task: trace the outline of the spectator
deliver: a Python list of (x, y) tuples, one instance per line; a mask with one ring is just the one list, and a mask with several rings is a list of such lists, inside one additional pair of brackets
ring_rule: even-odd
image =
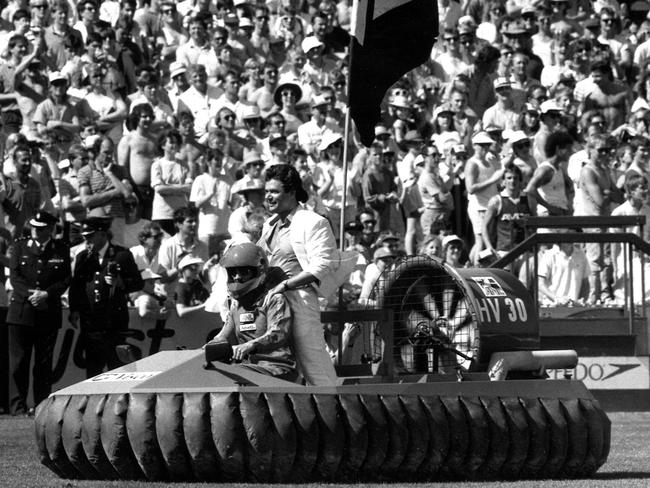
[(393, 174), (384, 162), (382, 157), (383, 151), (381, 144), (377, 143), (373, 143), (370, 148), (368, 157), (367, 168), (362, 177), (362, 184), (364, 199), (368, 205), (375, 213), (375, 217), (378, 223), (377, 229), (381, 231), (391, 229), (399, 218), (397, 215), (397, 209), (396, 205), (399, 200), (397, 193), (397, 186), (395, 182)]
[(152, 139), (150, 131), (154, 116), (153, 108), (147, 103), (142, 103), (135, 106), (131, 112), (129, 119), (132, 131), (120, 139), (117, 149), (117, 164), (128, 174), (130, 179), (134, 184), (142, 210), (142, 216), (147, 219), (151, 218), (154, 191), (151, 185), (151, 169), (156, 153), (156, 142)]
[(573, 208), (574, 187), (565, 170), (567, 158), (573, 141), (566, 132), (554, 132), (547, 138), (544, 152), (548, 155), (549, 159), (541, 163), (535, 171), (525, 190), (526, 193), (536, 205), (536, 214), (541, 215), (572, 215)]
[(155, 274), (160, 270), (158, 256), (160, 247), (163, 240), (168, 237), (158, 223), (152, 222), (148, 222), (143, 225), (141, 230), (138, 235), (139, 244), (129, 249), (138, 268), (141, 272), (148, 269)]
[(139, 318), (158, 321), (160, 320), (164, 321), (169, 317), (170, 309), (167, 305), (168, 301), (167, 297), (159, 293), (159, 281), (161, 276), (152, 272), (150, 269), (141, 270), (141, 275), (143, 282), (143, 289), (131, 295), (131, 299), (138, 312)]
[(167, 296), (172, 296), (173, 291), (180, 276), (180, 271), (178, 267), (180, 261), (184, 256), (189, 255), (200, 259), (205, 262), (209, 257), (209, 252), (207, 244), (197, 239), (196, 235), (197, 219), (198, 213), (196, 209), (192, 208), (179, 208), (174, 213), (174, 220), (177, 231), (172, 237), (164, 241), (160, 246), (158, 254), (159, 269), (158, 273), (162, 276), (161, 281), (165, 286), (167, 292)]
[(1, 178), (6, 194), (3, 204), (3, 209), (7, 216), (6, 226), (10, 231), (14, 239), (21, 237), (27, 222), (36, 215), (37, 211), (43, 207), (45, 203), (41, 195), (41, 189), (39, 183), (30, 174), (33, 161), (30, 149), (25, 146), (17, 146), (13, 151), (13, 161), (16, 171), (15, 177)]
[[(631, 174), (625, 178), (625, 185), (626, 201), (612, 210), (612, 216), (645, 216), (646, 222), (642, 235), (639, 227), (619, 229), (612, 229), (611, 232), (630, 232), (636, 234), (646, 242), (650, 241), (650, 228), (647, 224), (650, 220), (650, 207), (647, 202), (648, 198), (648, 180), (643, 175)], [(625, 282), (628, 278), (626, 258), (629, 259), (621, 244), (612, 244), (612, 257), (614, 282), (613, 289), (614, 295), (618, 302), (625, 300), (626, 286)], [(634, 303), (641, 303), (641, 297), (648, 298), (648, 292), (644, 288), (641, 269), (645, 263), (645, 274), (648, 270), (648, 263), (640, 259), (639, 253), (634, 252), (632, 259), (634, 270), (633, 276), (634, 280), (630, 286), (633, 297)]]
[[(522, 193), (522, 172), (514, 163), (510, 162), (504, 165), (503, 176), (503, 191), (490, 199), (487, 206), (482, 234), (484, 241), (485, 248), (496, 258), (504, 256), (525, 238), (522, 226), (516, 221), (533, 214), (530, 208), (527, 196)], [(513, 272), (517, 274), (518, 268), (521, 263), (521, 259), (513, 268)]]
[(358, 301), (360, 305), (370, 308), (377, 308), (378, 281), (385, 271), (390, 270), (398, 256), (394, 252), (380, 246), (373, 254), (373, 262), (368, 264), (364, 273), (364, 279)]
[(36, 108), (33, 118), (33, 122), (37, 133), (41, 134), (47, 129), (52, 129), (58, 137), (71, 141), (74, 135), (78, 134), (81, 128), (81, 123), (77, 108), (69, 101), (66, 93), (68, 86), (68, 81), (66, 77), (59, 72), (51, 72), (49, 76), (49, 97), (42, 101)]
[(162, 149), (163, 156), (155, 160), (151, 167), (151, 185), (154, 191), (152, 214), (151, 219), (155, 221), (169, 234), (173, 234), (175, 229), (173, 219), (174, 211), (187, 206), (191, 185), (187, 169), (175, 160), (176, 155), (182, 140), (180, 135), (177, 131), (173, 130), (164, 133), (159, 137), (157, 147)]
[[(613, 141), (601, 134), (592, 138), (589, 147), (590, 161), (582, 168), (579, 185), (581, 190), (582, 204), (581, 209), (584, 215), (598, 216), (609, 215), (612, 202), (623, 203), (623, 195), (612, 180), (609, 173), (608, 163), (613, 151)], [(603, 303), (607, 302), (612, 298), (610, 285), (611, 273), (611, 263), (610, 246), (599, 243), (586, 243), (586, 251), (590, 269), (589, 282), (590, 288), (588, 302), (593, 305), (598, 301)], [(592, 231), (603, 233), (605, 229), (595, 229)]]
[(481, 235), (483, 231), (483, 220), (489, 200), (498, 193), (497, 183), (502, 179), (503, 171), (494, 155), (489, 152), (489, 147), (496, 142), (484, 132), (482, 132), (473, 137), (474, 156), (468, 160), (465, 170), (466, 186), (468, 194), (468, 215), (472, 225), (474, 236), (474, 245), (470, 252), (470, 259), (473, 263), (477, 263), (479, 259), (479, 254), (483, 249), (483, 239)]
[(578, 245), (570, 242), (554, 244), (553, 247), (544, 251), (539, 260), (537, 281), (539, 292), (539, 299), (544, 306), (578, 305), (584, 302), (585, 290), (589, 285), (587, 280), (590, 274), (589, 265), (584, 253)]
[(206, 301), (210, 294), (201, 280), (201, 276), (202, 267), (204, 263), (202, 259), (188, 254), (178, 262), (179, 278), (174, 297), (176, 306), (176, 310), (179, 318), (184, 318), (192, 315), (196, 312), (204, 310)]
[(316, 159), (318, 155), (316, 151), (324, 136), (328, 132), (338, 132), (338, 128), (331, 125), (326, 122), (329, 104), (322, 96), (317, 95), (310, 101), (311, 113), (311, 117), (309, 121), (299, 126), (297, 131), (298, 135), (298, 143), (307, 153)]
[(467, 260), (467, 253), (464, 241), (459, 237), (453, 234), (445, 236), (442, 240), (442, 251), (443, 263), (455, 268), (464, 267)]
[(217, 113), (218, 109), (216, 101), (222, 93), (221, 89), (215, 86), (208, 84), (208, 74), (205, 67), (200, 64), (192, 64), (189, 69), (191, 86), (184, 92), (180, 96), (178, 100), (177, 113), (187, 112), (191, 113), (194, 119), (194, 130), (196, 138), (200, 138), (207, 132), (209, 122)]
[[(5, 62), (0, 64), (0, 80), (2, 88), (2, 93), (0, 93), (0, 116), (4, 133), (10, 134), (19, 132), (22, 125), (22, 116), (16, 99), (15, 90), (16, 71), (23, 61), (28, 52), (28, 41), (25, 36), (19, 34), (15, 34), (8, 40), (8, 47), (9, 59)], [(48, 6), (43, 0), (45, 8)]]
[(448, 227), (450, 214), (453, 207), (453, 198), (450, 192), (457, 174), (460, 169), (459, 165), (448, 167), (449, 173), (442, 175), (440, 168), (440, 154), (436, 146), (427, 146), (424, 151), (423, 168), (418, 180), (418, 184), (423, 206), (423, 210), (419, 220), (425, 240), (436, 234), (436, 229), (443, 229)]
[(81, 201), (89, 216), (98, 217), (111, 216), (111, 233), (116, 243), (123, 243), (126, 219), (125, 203), (134, 198), (132, 186), (123, 168), (114, 164), (114, 145), (110, 138), (104, 137), (100, 141), (98, 154), (94, 162), (82, 167), (77, 174)]
[[(254, 180), (250, 180), (244, 185), (239, 186), (238, 192), (242, 197), (244, 201), (243, 205), (232, 212), (228, 225), (228, 234), (235, 240), (243, 234), (250, 234), (251, 230), (251, 219), (256, 219), (255, 215), (257, 214), (264, 217), (264, 221), (269, 216), (264, 206), (264, 182), (259, 178)], [(258, 241), (251, 239), (252, 243)]]
[(230, 179), (223, 175), (223, 169), (224, 155), (218, 148), (207, 151), (206, 158), (207, 168), (206, 172), (196, 178), (192, 184), (190, 195), (190, 200), (195, 206), (199, 213), (198, 239), (207, 245), (216, 235), (226, 234), (230, 213), (229, 203), (232, 184)]

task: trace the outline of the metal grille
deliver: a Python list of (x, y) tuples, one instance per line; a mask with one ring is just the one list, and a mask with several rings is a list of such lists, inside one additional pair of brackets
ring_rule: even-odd
[[(470, 303), (461, 283), (453, 271), (428, 257), (418, 256), (403, 259), (382, 273), (373, 290), (378, 307), (392, 308), (394, 315), (394, 344), (393, 351), (396, 370), (401, 373), (452, 372), (458, 368), (468, 369), (478, 347), (478, 328), (470, 309)], [(372, 357), (377, 357), (377, 349), (381, 345), (375, 337), (372, 341)]]

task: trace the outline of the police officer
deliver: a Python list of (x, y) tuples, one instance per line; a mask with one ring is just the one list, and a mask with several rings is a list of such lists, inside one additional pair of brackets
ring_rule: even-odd
[(220, 263), (227, 271), (227, 286), (232, 302), (224, 327), (211, 342), (221, 343), (228, 342), (232, 347), (232, 357), (244, 367), (260, 373), (270, 375), (290, 381), (295, 381), (298, 376), (294, 354), (289, 346), (293, 320), (292, 314), (286, 298), (281, 292), (267, 297), (268, 290), (279, 283), (285, 276), (279, 268), (269, 270), (267, 258), (261, 248), (251, 243), (243, 243), (231, 246), (225, 253)]
[(109, 229), (111, 225), (111, 217), (90, 217), (82, 223), (81, 234), (86, 242), (86, 247), (77, 256), (69, 294), (70, 308), (70, 322), (76, 327), (79, 323), (81, 327), (81, 335), (85, 350), (86, 372), (89, 378), (101, 373), (106, 365), (111, 370), (121, 365), (114, 347), (124, 343), (123, 332), (127, 330), (129, 321), (128, 294), (142, 289), (144, 283), (131, 252), (127, 249), (111, 243)]
[(61, 296), (69, 286), (71, 276), (69, 248), (63, 241), (51, 238), (58, 218), (46, 212), (39, 212), (28, 222), (31, 226), (31, 238), (18, 238), (8, 250), (10, 269), (10, 278), (13, 288), (7, 316), (10, 363), (10, 410), (13, 415), (28, 414), (27, 400), (29, 383), (29, 370), (32, 352), (34, 351), (33, 386), (33, 397), (36, 405), (49, 396), (52, 384), (52, 359), (58, 332), (62, 323)]

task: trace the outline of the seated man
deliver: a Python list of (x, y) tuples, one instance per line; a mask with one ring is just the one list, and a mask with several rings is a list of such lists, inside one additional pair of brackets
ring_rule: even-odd
[(176, 310), (179, 317), (183, 318), (196, 312), (204, 310), (205, 306), (205, 302), (209, 296), (209, 292), (203, 283), (201, 275), (202, 269), (204, 263), (202, 259), (188, 254), (181, 259), (178, 265), (180, 276), (179, 282), (177, 283), (175, 296)]
[(223, 328), (211, 342), (216, 343), (228, 342), (232, 346), (233, 358), (243, 366), (259, 373), (270, 375), (290, 381), (295, 381), (298, 377), (294, 354), (289, 346), (293, 317), (287, 300), (283, 293), (267, 295), (267, 292), (281, 281), (284, 276), (275, 276), (276, 268), (269, 268), (263, 249), (251, 243), (235, 244), (227, 250), (222, 258), (221, 263), (228, 273), (227, 288), (232, 301), (229, 313)]

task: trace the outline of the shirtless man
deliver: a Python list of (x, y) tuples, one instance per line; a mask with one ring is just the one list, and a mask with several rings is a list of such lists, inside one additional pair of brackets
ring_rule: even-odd
[[(606, 136), (598, 134), (591, 139), (588, 147), (590, 161), (582, 167), (579, 184), (582, 200), (582, 214), (592, 216), (603, 216), (610, 215), (611, 202), (622, 203), (624, 200), (622, 192), (616, 187), (614, 180), (610, 176), (608, 164), (613, 157), (615, 142)], [(609, 286), (609, 280), (611, 276), (611, 260), (607, 258), (610, 253), (610, 245), (598, 243), (587, 243), (585, 247), (590, 269), (589, 282), (590, 286), (588, 304), (595, 304), (598, 300), (605, 301), (612, 298), (612, 292)], [(606, 232), (606, 229), (595, 229), (591, 232)]]
[(206, 147), (199, 143), (195, 136), (194, 127), (194, 118), (190, 112), (181, 112), (178, 116), (177, 128), (182, 137), (182, 141), (180, 149), (177, 155), (177, 160), (182, 164), (188, 168), (190, 177), (193, 181), (199, 175), (205, 172), (205, 164), (202, 157)]
[(610, 131), (625, 123), (630, 99), (630, 94), (626, 86), (619, 82), (612, 81), (611, 67), (608, 61), (595, 61), (591, 67), (591, 78), (594, 85), (581, 104), (579, 113), (584, 113), (590, 110), (597, 109), (602, 111), (607, 121), (607, 126)]
[(149, 130), (154, 117), (153, 109), (147, 104), (139, 104), (133, 108), (129, 117), (133, 130), (120, 140), (117, 150), (117, 162), (119, 166), (124, 167), (136, 186), (142, 210), (142, 217), (149, 220), (151, 216), (153, 197), (153, 190), (150, 185), (151, 166), (156, 155), (156, 144), (149, 134)]
[(258, 106), (263, 117), (267, 117), (273, 110), (274, 106), (274, 93), (278, 83), (278, 67), (274, 63), (268, 62), (263, 65), (263, 72), (262, 77), (263, 81), (263, 85), (252, 93), (249, 97), (249, 102)]

